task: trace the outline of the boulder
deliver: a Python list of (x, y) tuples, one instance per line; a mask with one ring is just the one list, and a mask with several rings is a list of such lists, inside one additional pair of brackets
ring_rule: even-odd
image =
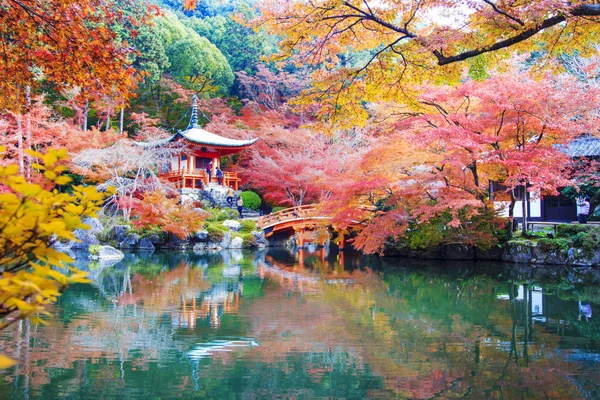
[(229, 248), (234, 249), (241, 249), (243, 246), (243, 240), (241, 237), (237, 236), (231, 240)]
[(143, 238), (139, 243), (138, 248), (144, 250), (154, 250), (155, 248), (152, 242), (151, 238)]
[(471, 246), (460, 244), (447, 244), (442, 247), (441, 251), (441, 255), (443, 259), (452, 260), (471, 260), (475, 259), (475, 249)]
[(229, 247), (231, 243), (231, 236), (230, 232), (225, 232), (224, 235), (223, 239), (221, 241), (218, 245), (219, 247), (224, 248), (229, 248)]
[(201, 230), (203, 231), (196, 232), (192, 237), (192, 239), (198, 241), (203, 242), (207, 242), (208, 240), (208, 231), (206, 230)]
[(112, 237), (119, 243), (125, 239), (125, 237), (128, 233), (131, 228), (127, 225), (115, 225), (111, 230), (111, 237)]
[(256, 242), (259, 244), (263, 244), (263, 246), (266, 242), (265, 234), (264, 231), (253, 231), (252, 234), (256, 240)]
[(531, 251), (532, 246), (531, 242), (527, 241), (517, 241), (513, 242), (509, 242), (505, 245), (504, 250), (502, 256), (502, 261), (518, 263), (529, 263), (533, 260), (532, 249)]
[(122, 248), (137, 248), (139, 244), (139, 236), (136, 234), (132, 234), (124, 237), (123, 240), (119, 242), (119, 247)]
[(88, 230), (77, 229), (72, 232), (80, 241), (80, 242), (73, 241), (71, 248), (74, 249), (87, 250), (90, 245), (98, 245), (101, 243), (94, 234)]
[(89, 225), (90, 229), (86, 231), (95, 234), (102, 232), (104, 229), (103, 225), (98, 218), (94, 218), (88, 217), (82, 220), (83, 223)]
[(194, 245), (192, 250), (195, 252), (203, 253), (204, 252), (207, 250), (207, 243), (205, 242), (201, 242)]
[(124, 256), (123, 252), (114, 248), (111, 246), (99, 246), (94, 252), (89, 255), (89, 259), (102, 260), (121, 260)]
[(223, 221), (222, 225), (228, 228), (233, 231), (237, 232), (241, 230), (241, 225), (239, 221), (233, 220), (227, 220)]

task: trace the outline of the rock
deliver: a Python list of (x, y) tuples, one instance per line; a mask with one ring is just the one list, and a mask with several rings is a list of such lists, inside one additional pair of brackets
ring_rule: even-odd
[(266, 241), (265, 235), (264, 231), (253, 231), (252, 234), (256, 240), (256, 241), (259, 245), (261, 244), (265, 245)]
[(231, 242), (229, 248), (234, 249), (241, 249), (243, 246), (243, 240), (241, 237), (237, 236), (231, 240)]
[(461, 244), (448, 244), (443, 246), (441, 250), (441, 255), (443, 259), (454, 260), (471, 260), (475, 259), (475, 251), (473, 247)]
[(194, 245), (192, 250), (195, 252), (197, 252), (201, 253), (206, 251), (207, 249), (207, 243), (205, 242), (201, 242)]
[(125, 239), (125, 237), (128, 233), (131, 228), (127, 225), (117, 225), (112, 228), (111, 232), (111, 236), (119, 243)]
[(229, 247), (231, 243), (231, 236), (230, 232), (225, 232), (224, 235), (223, 239), (221, 241), (218, 245), (222, 248), (229, 248)]
[(241, 225), (239, 221), (233, 220), (227, 220), (223, 221), (222, 225), (229, 228), (231, 230), (237, 232), (241, 230)]
[(197, 241), (206, 242), (208, 241), (208, 231), (206, 230), (201, 230), (203, 231), (196, 232), (192, 237), (192, 239)]
[(534, 257), (533, 257), (531, 249), (532, 245), (528, 240), (523, 242), (519, 241), (520, 242), (509, 242), (505, 245), (504, 250), (502, 256), (502, 260), (507, 262), (522, 263), (530, 263)]
[(136, 234), (132, 234), (127, 236), (121, 241), (120, 240), (119, 247), (122, 248), (137, 248), (139, 243), (139, 236)]
[(155, 248), (150, 238), (142, 238), (144, 239), (140, 240), (138, 247), (139, 249), (148, 250), (154, 250)]
[(475, 250), (475, 258), (479, 260), (494, 260), (498, 261), (502, 260), (502, 258), (503, 248), (498, 246), (494, 246), (486, 250), (482, 250), (477, 248)]
[(90, 245), (99, 245), (100, 243), (96, 236), (88, 230), (77, 229), (73, 231), (75, 237), (81, 241), (79, 242), (73, 241), (71, 248), (74, 249), (87, 250)]
[(94, 253), (89, 255), (89, 259), (100, 260), (121, 260), (124, 256), (123, 252), (120, 251), (111, 246), (99, 246)]
[(83, 223), (89, 225), (90, 229), (86, 231), (89, 232), (93, 234), (101, 233), (104, 229), (104, 227), (98, 218), (93, 218), (87, 217), (82, 220)]
[(189, 240), (185, 239), (181, 239), (178, 237), (174, 235), (170, 235), (170, 237), (166, 245), (168, 248), (173, 249), (183, 250), (188, 248), (190, 243), (189, 244)]

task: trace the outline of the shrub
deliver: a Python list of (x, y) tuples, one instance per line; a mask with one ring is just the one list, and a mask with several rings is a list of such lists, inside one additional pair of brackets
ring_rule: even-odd
[(272, 211), (270, 212), (274, 213), (285, 209), (288, 207), (283, 207), (279, 206), (277, 207), (273, 207)]
[(255, 237), (252, 233), (241, 233), (239, 236), (242, 238), (244, 247), (254, 247), (258, 246), (258, 243)]
[(590, 233), (594, 233), (600, 236), (600, 227), (590, 225), (580, 224), (561, 224), (556, 226), (557, 237), (571, 238), (582, 232)]
[(256, 211), (258, 210), (262, 202), (259, 196), (259, 195), (254, 192), (250, 191), (242, 191), (241, 195), (243, 202), (245, 208), (250, 209)]
[(237, 219), (239, 218), (239, 214), (237, 210), (235, 209), (234, 209), (227, 208), (223, 209), (219, 212), (217, 220), (219, 221), (223, 221), (231, 219)]
[(208, 239), (209, 241), (214, 243), (218, 243), (222, 241), (224, 239), (225, 235), (225, 230), (224, 230), (217, 225), (209, 224), (207, 225)]
[(241, 221), (241, 231), (244, 232), (250, 232), (255, 231), (257, 230), (255, 221), (247, 219), (245, 219)]
[(570, 242), (568, 239), (561, 238), (559, 239), (541, 238), (537, 241), (537, 245), (541, 250), (548, 251), (554, 251), (561, 250), (565, 251), (568, 250)]
[(573, 243), (576, 248), (583, 250), (584, 254), (589, 255), (593, 254), (600, 246), (600, 239), (599, 235), (592, 233), (584, 232), (582, 231), (578, 233), (573, 237)]

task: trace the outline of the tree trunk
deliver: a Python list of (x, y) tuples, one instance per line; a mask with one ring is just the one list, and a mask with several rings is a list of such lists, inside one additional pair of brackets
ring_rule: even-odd
[(522, 209), (522, 232), (524, 236), (527, 232), (527, 187), (525, 183), (522, 186), (523, 190)]
[(89, 106), (89, 100), (86, 99), (84, 108), (83, 121), (82, 129), (83, 131), (87, 131), (88, 116)]
[[(31, 90), (28, 84), (25, 89), (26, 110), (25, 119), (25, 138), (24, 149), (32, 149), (31, 119)], [(31, 166), (32, 160), (30, 154), (25, 154), (25, 175), (27, 179), (31, 179)]]
[(120, 110), (119, 123), (119, 134), (122, 134), (123, 132), (124, 114), (124, 106), (121, 106)]
[(106, 123), (105, 130), (108, 131), (110, 127), (110, 114), (108, 110), (107, 109)]

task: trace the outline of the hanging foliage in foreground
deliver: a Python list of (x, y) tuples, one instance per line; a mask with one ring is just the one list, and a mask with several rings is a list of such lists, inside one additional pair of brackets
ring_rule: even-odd
[[(50, 149), (46, 154), (30, 151), (31, 156), (39, 158), (43, 163), (33, 165), (43, 173), (43, 182), (39, 184), (29, 183), (19, 174), (17, 165), (0, 166), (0, 330), (22, 319), (30, 317), (33, 323), (41, 322), (40, 315), (45, 314), (44, 307), (48, 304), (55, 302), (60, 293), (70, 283), (87, 282), (86, 273), (67, 265), (74, 261), (65, 254), (52, 248), (52, 244), (61, 240), (77, 240), (73, 233), (74, 229), (86, 229), (90, 227), (82, 222), (83, 217), (94, 217), (106, 195), (97, 192), (96, 187), (71, 186), (71, 193), (61, 193), (57, 189), (72, 182), (70, 178), (61, 174), (67, 168), (61, 163), (67, 158), (66, 151)], [(0, 368), (6, 368), (14, 365), (12, 361), (0, 355)], [(4, 148), (0, 148), (0, 152), (4, 152)]]

